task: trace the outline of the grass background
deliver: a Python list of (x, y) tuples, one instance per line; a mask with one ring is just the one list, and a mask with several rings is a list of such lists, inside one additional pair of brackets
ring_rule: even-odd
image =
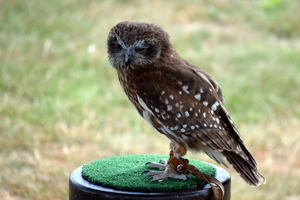
[[(68, 176), (78, 166), (107, 156), (141, 153), (167, 154), (169, 141), (155, 131), (139, 117), (119, 86), (116, 73), (108, 63), (106, 52), (106, 39), (110, 28), (122, 20), (155, 22), (168, 31), (179, 54), (184, 58), (196, 64), (210, 73), (223, 89), (226, 101), (225, 105), (235, 121), (247, 145), (260, 165), (260, 170), (268, 179), (267, 184), (256, 188), (248, 187), (231, 168), (229, 171), (232, 175), (232, 200), (249, 199), (295, 200), (300, 198), (299, 178), (300, 174), (300, 132), (299, 128), (300, 108), (299, 104), (300, 70), (300, 2), (296, 0), (285, 1), (281, 0), (242, 1), (238, 0), (165, 1), (127, 0), (120, 1), (106, 0), (96, 1), (62, 0), (42, 1), (0, 0), (0, 199), (8, 200), (31, 199), (48, 199), (55, 200), (68, 198)], [(204, 154), (187, 154), (192, 158), (213, 162)]]

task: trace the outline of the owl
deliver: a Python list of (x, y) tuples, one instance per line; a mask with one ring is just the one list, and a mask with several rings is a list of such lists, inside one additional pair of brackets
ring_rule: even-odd
[[(107, 48), (108, 58), (111, 64), (117, 71), (119, 81), (127, 96), (138, 112), (144, 119), (160, 133), (166, 136), (171, 142), (170, 146), (174, 156), (180, 158), (185, 155), (188, 150), (196, 152), (204, 152), (211, 158), (220, 164), (227, 166), (230, 164), (250, 186), (257, 186), (266, 181), (262, 174), (258, 171), (258, 166), (255, 160), (246, 147), (232, 119), (223, 104), (224, 99), (221, 88), (216, 81), (202, 69), (180, 57), (171, 42), (169, 34), (157, 25), (143, 22), (133, 22), (125, 21), (117, 24), (110, 30), (107, 41)], [(185, 175), (181, 175), (169, 170), (167, 161), (160, 168), (163, 172), (148, 172), (152, 176), (151, 180), (161, 180), (169, 177), (176, 178), (185, 179)], [(149, 163), (153, 166), (159, 166), (159, 164)]]

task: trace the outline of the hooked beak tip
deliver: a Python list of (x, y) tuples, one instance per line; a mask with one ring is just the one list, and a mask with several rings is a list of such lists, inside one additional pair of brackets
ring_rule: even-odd
[(127, 52), (126, 50), (124, 54), (125, 56), (124, 60), (127, 67), (129, 64), (129, 60), (132, 53), (130, 50), (127, 50)]
[(129, 60), (129, 56), (125, 55), (125, 60), (124, 60), (126, 64), (127, 64)]

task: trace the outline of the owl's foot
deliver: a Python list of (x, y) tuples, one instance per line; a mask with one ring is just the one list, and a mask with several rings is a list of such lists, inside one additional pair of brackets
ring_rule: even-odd
[(213, 191), (216, 200), (222, 200), (224, 196), (224, 188), (222, 183), (218, 180), (213, 177), (207, 175), (202, 173), (201, 171), (194, 166), (189, 164), (189, 163), (188, 159), (183, 158), (179, 155), (171, 151), (169, 160), (167, 161), (164, 159), (161, 160), (161, 164), (149, 162), (147, 163), (150, 167), (155, 168), (157, 168), (164, 171), (145, 171), (142, 173), (148, 173), (151, 177), (148, 179), (154, 181), (159, 180), (157, 181), (163, 180), (167, 178), (171, 178), (178, 179), (187, 180), (187, 176), (183, 174), (192, 174), (201, 180), (204, 181), (210, 185)]
[(178, 172), (174, 167), (174, 166), (169, 163), (168, 162), (166, 159), (162, 159), (160, 162), (163, 164), (150, 162), (146, 163), (151, 168), (157, 168), (162, 171), (145, 171), (142, 173), (147, 173), (151, 176), (149, 179), (149, 180), (154, 181), (158, 181), (163, 180), (167, 178), (171, 178), (178, 179), (187, 180), (187, 176)]

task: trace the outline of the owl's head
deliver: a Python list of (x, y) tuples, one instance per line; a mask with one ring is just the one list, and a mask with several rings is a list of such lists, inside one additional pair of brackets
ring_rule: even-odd
[(139, 67), (148, 66), (157, 62), (164, 57), (164, 54), (168, 53), (170, 56), (170, 50), (172, 46), (169, 37), (168, 33), (158, 26), (154, 24), (147, 23), (141, 22), (133, 22), (125, 21), (119, 23), (112, 28), (108, 36), (107, 43), (107, 48), (108, 56), (109, 60), (113, 67), (117, 69), (135, 69)]

